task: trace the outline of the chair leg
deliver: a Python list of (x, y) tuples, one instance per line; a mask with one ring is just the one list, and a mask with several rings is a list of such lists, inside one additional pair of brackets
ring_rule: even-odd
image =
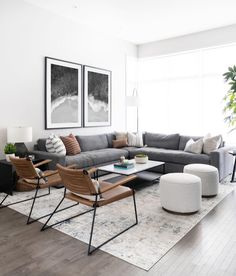
[[(32, 200), (34, 200), (35, 196), (30, 198), (18, 201), (4, 205), (2, 205), (2, 204), (9, 195), (7, 194), (0, 204), (0, 209), (5, 208), (9, 206), (21, 203)], [(50, 186), (48, 192), (48, 193), (38, 196), (35, 198), (40, 198), (46, 196), (50, 194)]]
[(90, 251), (92, 239), (94, 226), (96, 213), (96, 210), (97, 208), (95, 204), (94, 210), (92, 222), (90, 234), (89, 244), (88, 249), (88, 255), (92, 254), (92, 251)]
[(35, 202), (39, 188), (39, 183), (36, 188), (35, 195), (33, 199), (33, 200), (30, 211), (28, 216), (27, 223), (28, 224), (30, 224), (34, 222), (36, 220), (31, 220), (30, 222), (31, 216)]
[[(60, 205), (64, 199), (65, 197), (65, 195), (58, 205), (55, 210), (51, 213), (49, 213), (40, 217), (39, 217), (36, 219), (32, 219), (30, 220), (34, 205), (36, 198), (42, 197), (40, 196), (36, 197), (38, 190), (37, 192), (37, 188), (36, 191), (35, 196), (31, 207), (31, 208), (27, 223), (28, 224), (30, 224), (39, 220), (46, 217), (50, 216), (46, 223), (50, 220), (53, 215), (54, 214), (65, 210), (74, 206), (78, 205), (78, 203), (71, 205), (59, 210), (57, 210)], [(50, 188), (49, 186), (49, 191), (47, 195), (51, 194), (50, 193)], [(46, 229), (49, 228), (49, 227), (46, 228), (46, 224), (44, 228)]]
[(49, 215), (49, 217), (41, 229), (41, 231), (43, 231), (49, 228), (53, 228), (52, 227), (61, 223), (77, 217), (84, 214), (92, 211), (93, 209), (88, 210), (86, 211), (73, 216), (65, 219), (63, 220), (50, 225), (47, 225), (48, 223), (51, 219), (54, 214), (65, 210), (77, 205), (79, 205), (79, 202), (75, 204), (69, 206), (61, 209), (59, 211), (58, 209), (59, 207), (62, 203), (65, 198), (66, 192), (66, 188), (65, 188), (63, 197), (52, 213), (47, 215), (48, 217)]
[(133, 200), (134, 204), (135, 218), (135, 223), (133, 224), (127, 228), (123, 230), (119, 233), (109, 239), (93, 249), (94, 250), (90, 250), (91, 246), (93, 231), (95, 220), (96, 210), (96, 206), (95, 209), (94, 214), (92, 222), (90, 237), (88, 249), (88, 255), (90, 255), (101, 247), (117, 237), (127, 231), (131, 228), (138, 224), (138, 220), (136, 204), (135, 197), (135, 192), (133, 188)]
[(0, 203), (0, 208), (3, 208), (5, 206), (1, 206), (8, 196), (8, 193)]
[(135, 214), (136, 224), (138, 224), (137, 208), (136, 205), (135, 192), (133, 188), (133, 196), (134, 208)]
[(47, 229), (48, 228), (50, 227), (48, 226), (47, 225), (49, 221), (50, 221), (52, 217), (56, 212), (59, 207), (62, 203), (65, 197), (64, 195), (63, 197), (52, 213), (51, 213), (49, 217), (41, 229), (41, 231), (43, 231)]

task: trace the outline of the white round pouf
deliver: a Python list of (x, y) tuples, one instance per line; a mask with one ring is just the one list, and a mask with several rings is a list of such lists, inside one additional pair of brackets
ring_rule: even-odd
[(198, 177), (190, 174), (182, 173), (170, 173), (165, 175), (161, 176), (160, 181), (160, 190), (161, 204), (163, 208), (168, 211), (179, 213), (194, 213), (201, 209), (201, 179)]
[(184, 167), (184, 173), (187, 173), (195, 175), (201, 178), (202, 186), (202, 196), (208, 197), (217, 195), (218, 194), (219, 186), (219, 176), (218, 169), (215, 167), (210, 165), (204, 164), (189, 164)]

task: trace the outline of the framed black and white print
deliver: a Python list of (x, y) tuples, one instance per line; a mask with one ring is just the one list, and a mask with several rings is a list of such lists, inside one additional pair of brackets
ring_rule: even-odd
[(84, 66), (84, 126), (86, 127), (103, 126), (107, 126), (111, 125), (111, 71), (97, 68), (88, 66)]
[(68, 128), (75, 128), (82, 127), (82, 65), (75, 63), (65, 61), (51, 58), (49, 57), (45, 57), (45, 67), (46, 71), (45, 86), (45, 129)]

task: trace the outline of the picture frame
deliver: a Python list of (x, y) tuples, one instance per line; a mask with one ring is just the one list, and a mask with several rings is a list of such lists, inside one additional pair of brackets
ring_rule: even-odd
[(84, 127), (89, 127), (110, 126), (111, 124), (111, 82), (112, 72), (109, 70), (99, 68), (85, 65), (83, 68), (84, 84), (83, 108), (84, 112)]
[(49, 57), (45, 57), (45, 129), (79, 128), (82, 127), (83, 120), (82, 103), (82, 80), (83, 82), (82, 73), (82, 65), (77, 63), (62, 60)]

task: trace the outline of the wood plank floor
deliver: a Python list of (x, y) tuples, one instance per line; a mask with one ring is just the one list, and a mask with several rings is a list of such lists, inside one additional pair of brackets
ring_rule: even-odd
[(87, 249), (87, 245), (53, 229), (48, 230), (45, 232), (39, 232), (40, 224), (36, 223), (26, 226), (26, 217), (8, 208), (0, 210), (0, 276), (24, 275), (43, 276), (58, 275), (69, 276), (67, 275), (106, 276), (130, 275), (141, 276), (146, 275), (150, 276), (163, 275), (212, 275), (216, 276), (221, 275), (236, 275), (236, 194), (234, 191), (216, 207), (151, 269), (147, 272), (110, 255), (101, 251), (89, 257), (86, 255)]

